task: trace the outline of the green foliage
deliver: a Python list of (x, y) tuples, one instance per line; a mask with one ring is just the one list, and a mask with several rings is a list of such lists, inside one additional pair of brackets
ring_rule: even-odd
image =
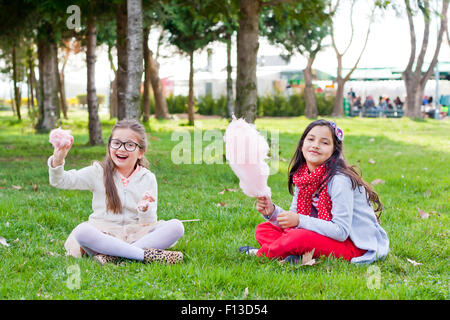
[(335, 97), (331, 95), (326, 95), (323, 93), (316, 93), (317, 109), (318, 107), (318, 114), (322, 116), (329, 115), (332, 113), (334, 102)]
[(224, 96), (219, 97), (218, 99), (215, 99), (209, 94), (199, 98), (197, 105), (196, 105), (198, 109), (198, 113), (204, 115), (219, 115), (225, 117), (227, 113), (227, 98)]
[(167, 107), (168, 107), (168, 111), (170, 114), (177, 113), (185, 113), (187, 112), (188, 98), (187, 96), (179, 95), (173, 96), (175, 95), (170, 94), (170, 95), (166, 97)]

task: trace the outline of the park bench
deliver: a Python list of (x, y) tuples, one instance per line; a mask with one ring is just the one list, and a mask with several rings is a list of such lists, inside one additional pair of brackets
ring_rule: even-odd
[(375, 118), (380, 116), (380, 110), (369, 109), (365, 109), (363, 112), (362, 116), (365, 117)]

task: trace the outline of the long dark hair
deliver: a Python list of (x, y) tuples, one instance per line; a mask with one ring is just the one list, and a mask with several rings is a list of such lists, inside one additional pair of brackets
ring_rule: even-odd
[[(116, 129), (130, 129), (134, 131), (138, 138), (138, 142), (144, 152), (147, 150), (147, 138), (144, 126), (136, 120), (120, 120), (115, 125), (108, 140), (108, 143), (106, 147), (106, 155), (104, 160), (100, 164), (103, 169), (103, 180), (105, 188), (107, 209), (113, 213), (118, 214), (122, 212), (122, 206), (115, 183), (114, 184), (115, 165), (110, 155), (110, 145), (113, 134)], [(137, 160), (135, 167), (138, 165), (148, 168), (150, 164), (144, 155), (142, 158)]]
[(304, 141), (309, 132), (316, 126), (325, 126), (329, 128), (332, 134), (333, 140), (333, 152), (329, 159), (325, 160), (325, 165), (329, 170), (328, 175), (324, 178), (319, 187), (320, 192), (333, 176), (339, 173), (343, 174), (349, 177), (351, 181), (353, 191), (356, 187), (360, 188), (362, 187), (365, 189), (368, 203), (373, 203), (375, 212), (379, 212), (376, 219), (379, 220), (383, 207), (378, 195), (368, 183), (363, 180), (361, 174), (357, 172), (355, 168), (357, 168), (361, 171), (359, 167), (348, 165), (344, 157), (343, 150), (343, 145), (342, 141), (338, 139), (335, 133), (335, 130), (329, 121), (323, 119), (319, 119), (310, 123), (303, 133), (298, 144), (298, 146), (289, 164), (289, 173), (288, 188), (291, 195), (294, 195), (294, 189), (293, 176), (306, 162), (302, 152)]

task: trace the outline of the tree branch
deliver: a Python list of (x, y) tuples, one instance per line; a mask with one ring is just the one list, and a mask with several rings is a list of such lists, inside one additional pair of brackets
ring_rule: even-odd
[(362, 56), (364, 52), (367, 45), (372, 23), (373, 23), (375, 11), (376, 9), (376, 4), (373, 9), (370, 17), (369, 24), (366, 36), (364, 45), (358, 58), (354, 66), (353, 67), (346, 76), (345, 75), (344, 81), (347, 81), (350, 77), (351, 75), (357, 67)]
[[(424, 32), (421, 50), (417, 61), (415, 71), (414, 70), (415, 76), (420, 77), (425, 55), (427, 50), (428, 45), (429, 33), (430, 23), (430, 19), (424, 12)], [(429, 1), (425, 0), (424, 3), (425, 10), (428, 11), (429, 9)]]
[[(432, 60), (430, 64), (428, 69), (421, 79), (420, 81), (423, 88), (425, 84), (427, 80), (431, 74), (436, 64), (442, 41), (443, 35), (447, 28), (447, 22), (448, 16), (447, 18), (447, 13), (449, 2), (444, 0), (441, 15), (441, 23), (437, 41), (435, 52)], [(438, 97), (435, 98), (438, 99)]]
[(410, 39), (411, 49), (410, 58), (407, 66), (404, 73), (411, 74), (412, 70), (412, 67), (415, 60), (416, 43), (416, 39), (413, 20), (412, 17), (412, 10), (410, 6), (409, 0), (405, 0), (405, 3), (408, 20), (410, 29)]
[(347, 52), (351, 45), (353, 40), (354, 34), (353, 16), (353, 9), (355, 4), (355, 0), (353, 0), (352, 3), (350, 11), (350, 15), (351, 33), (350, 41), (348, 45), (342, 54), (343, 56)]

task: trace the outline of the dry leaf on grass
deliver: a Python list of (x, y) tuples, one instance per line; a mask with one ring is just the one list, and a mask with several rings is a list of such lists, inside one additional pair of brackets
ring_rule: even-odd
[(36, 184), (32, 184), (32, 187), (34, 191), (37, 191), (38, 189)]
[(417, 262), (411, 259), (407, 258), (407, 261), (411, 263), (415, 266), (420, 265), (422, 265), (422, 263)]
[(229, 192), (236, 192), (240, 189), (225, 188), (225, 189), (218, 193), (219, 194), (223, 194), (228, 191)]
[(6, 240), (5, 238), (0, 236), (0, 244), (4, 246), (9, 247), (9, 245)]
[(215, 205), (218, 207), (226, 207), (227, 205), (227, 204), (223, 202), (220, 202)]
[(371, 182), (372, 185), (385, 184), (385, 181), (381, 179), (376, 179)]
[(245, 299), (248, 297), (249, 291), (247, 286), (244, 290), (243, 297)]
[(375, 140), (376, 139), (373, 138), (369, 139), (369, 142), (374, 142)]
[(302, 256), (302, 261), (301, 265), (312, 265), (316, 264), (316, 260), (312, 258), (315, 250), (314, 248), (312, 251), (304, 253)]
[(18, 190), (22, 190), (22, 187), (17, 185), (12, 185), (12, 188)]
[(424, 211), (419, 208), (417, 208), (418, 211), (420, 215), (421, 220), (422, 219), (428, 219), (430, 215), (429, 214), (429, 213)]
[(375, 162), (371, 157), (368, 162), (371, 164), (375, 164)]

